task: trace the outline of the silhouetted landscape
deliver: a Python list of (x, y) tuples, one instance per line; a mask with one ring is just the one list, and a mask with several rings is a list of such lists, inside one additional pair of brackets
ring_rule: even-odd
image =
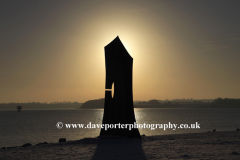
[[(228, 98), (218, 98), (214, 99), (187, 99), (159, 100), (154, 99), (147, 101), (134, 101), (134, 108), (240, 108), (240, 99)], [(22, 109), (75, 109), (103, 109), (104, 107), (104, 98), (99, 98), (101, 99), (90, 100), (83, 103), (75, 102), (59, 102), (43, 103), (39, 102), (17, 103), (0, 103), (0, 109), (8, 110), (17, 109), (17, 106), (22, 106)]]
[[(162, 100), (158, 100), (154, 99), (147, 101), (134, 101), (134, 108), (240, 108), (240, 99), (222, 98), (219, 98), (215, 99), (203, 99), (199, 100), (191, 99), (186, 99)], [(82, 104), (81, 109), (103, 109), (104, 107), (104, 98), (100, 99), (90, 100)]]
[(13, 103), (0, 103), (0, 109), (8, 110), (17, 109), (17, 106), (22, 106), (22, 108), (23, 110), (28, 109), (73, 109), (80, 108), (82, 104), (83, 103), (75, 102), (57, 102), (47, 103), (35, 102), (21, 103), (17, 103), (11, 102)]

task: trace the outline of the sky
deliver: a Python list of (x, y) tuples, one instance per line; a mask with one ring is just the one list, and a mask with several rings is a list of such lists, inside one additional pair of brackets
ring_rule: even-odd
[(188, 98), (198, 99), (227, 98), (240, 98), (240, 10), (240, 0), (234, 0), (145, 0), (129, 1), (99, 0), (90, 0), (86, 1), (74, 0), (69, 1), (63, 0), (0, 0), (0, 103), (19, 102), (51, 102), (72, 101), (83, 102), (93, 99), (104, 98), (105, 92), (105, 70), (104, 47), (118, 36), (133, 59), (133, 101), (155, 99), (164, 100)]

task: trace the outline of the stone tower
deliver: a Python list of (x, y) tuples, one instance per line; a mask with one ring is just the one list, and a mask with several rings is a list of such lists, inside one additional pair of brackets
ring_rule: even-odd
[[(106, 76), (105, 93), (104, 114), (102, 124), (132, 124), (136, 123), (134, 112), (133, 104), (132, 81), (132, 76), (133, 58), (129, 54), (120, 40), (118, 36), (114, 40), (104, 47), (105, 51), (105, 58)], [(137, 128), (129, 130), (129, 125), (128, 127), (112, 129), (104, 130), (106, 129), (102, 128), (100, 133), (100, 137), (105, 136), (116, 136), (132, 138), (137, 137), (141, 137), (139, 132)], [(114, 94), (112, 98), (112, 86), (114, 86)]]

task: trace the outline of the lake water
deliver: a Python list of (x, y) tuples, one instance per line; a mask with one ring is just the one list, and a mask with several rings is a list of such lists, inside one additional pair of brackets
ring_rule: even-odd
[[(15, 111), (17, 110), (0, 111), (0, 147), (20, 146), (26, 143), (36, 144), (38, 143), (47, 141), (49, 143), (58, 142), (59, 138), (65, 138), (68, 140), (76, 140), (88, 137), (96, 137), (100, 134), (100, 129), (69, 129), (65, 128), (59, 129), (55, 126), (57, 122), (61, 122), (64, 124), (89, 124), (89, 122), (97, 124), (101, 124), (103, 115), (103, 109), (96, 109), (94, 110), (23, 110), (20, 112)], [(149, 129), (139, 129), (141, 135), (145, 134), (146, 136), (155, 135), (176, 134), (183, 133), (204, 132), (215, 129), (218, 131), (225, 131), (236, 130), (236, 128), (240, 128), (240, 109), (135, 109), (136, 120), (138, 124), (168, 124), (169, 122), (177, 124), (193, 124), (197, 122), (200, 124), (201, 129), (175, 129), (177, 130), (169, 129), (165, 130), (161, 129), (157, 129), (153, 130)]]

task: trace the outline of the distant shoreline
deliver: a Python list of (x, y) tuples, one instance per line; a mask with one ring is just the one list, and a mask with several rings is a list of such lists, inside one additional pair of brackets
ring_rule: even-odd
[[(134, 109), (240, 109), (240, 107), (230, 107), (232, 106), (228, 107), (227, 106), (221, 107), (210, 107), (212, 106), (208, 107), (176, 107), (172, 106), (174, 107), (134, 107)], [(30, 111), (51, 110), (95, 110), (97, 109), (104, 110), (104, 108), (42, 108), (44, 109), (38, 108), (28, 108), (26, 109), (22, 109), (21, 112), (26, 111)], [(16, 111), (17, 113), (17, 109), (1, 109), (0, 107), (0, 111)]]
[[(147, 101), (134, 101), (134, 105), (133, 103), (134, 108), (240, 108), (240, 99), (228, 98), (219, 98), (215, 99), (205, 99), (199, 100), (195, 99), (186, 99), (164, 100), (158, 100), (154, 99)], [(7, 103), (0, 103), (0, 110), (6, 110), (12, 109), (17, 110), (17, 107), (21, 107), (24, 110), (44, 110), (65, 109), (104, 109), (104, 98), (99, 99), (91, 100), (90, 100), (83, 103), (75, 102), (56, 102), (46, 103), (39, 102), (17, 103), (13, 103), (15, 102)]]
[[(236, 108), (240, 109), (240, 106), (218, 105), (173, 105), (169, 106), (165, 105), (134, 105), (134, 108), (141, 108), (148, 109), (157, 108), (161, 109), (159, 108), (166, 109), (192, 109), (196, 108), (200, 109), (200, 108), (204, 109), (209, 108), (215, 109), (213, 108)], [(88, 107), (90, 108), (84, 107), (86, 108), (79, 108), (82, 109), (104, 109), (104, 107)]]

